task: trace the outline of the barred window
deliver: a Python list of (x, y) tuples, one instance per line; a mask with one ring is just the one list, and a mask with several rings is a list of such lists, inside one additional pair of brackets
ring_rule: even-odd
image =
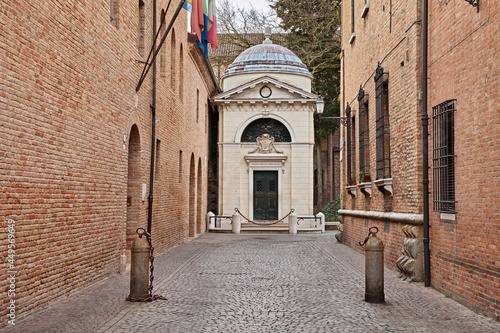
[(438, 105), (433, 107), (433, 201), (434, 211), (448, 213), (456, 213), (455, 203), (455, 166), (454, 141), (454, 124), (455, 100), (448, 100)]
[(361, 86), (358, 96), (359, 108), (359, 164), (360, 176), (359, 178), (360, 182), (371, 182), (370, 173), (370, 160), (369, 137), (369, 124), (368, 101), (367, 96)]
[(355, 160), (353, 154), (355, 151), (355, 120), (351, 113), (352, 111), (350, 106), (348, 105), (345, 111), (346, 115), (346, 141), (347, 159), (346, 164), (347, 162), (347, 185), (355, 185), (356, 183)]
[(379, 62), (375, 77), (376, 93), (376, 158), (377, 162), (376, 169), (377, 173), (376, 175), (377, 179), (386, 179), (391, 178), (390, 142), (389, 110), (388, 85), (388, 75), (380, 65)]

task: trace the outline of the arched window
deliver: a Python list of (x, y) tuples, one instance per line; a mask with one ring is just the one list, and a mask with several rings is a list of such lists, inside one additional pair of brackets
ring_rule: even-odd
[(145, 48), (145, 4), (143, 0), (139, 0), (139, 11), (138, 32), (138, 50), (141, 56), (144, 56)]
[(179, 97), (182, 103), (183, 101), (183, 46), (181, 43), (180, 48), (179, 67)]
[(175, 32), (172, 28), (171, 43), (171, 74), (170, 72), (171, 78), (171, 86), (172, 90), (175, 90), (175, 79), (176, 65), (175, 61), (176, 49)]
[(277, 120), (270, 118), (262, 118), (254, 121), (247, 126), (243, 132), (241, 139), (241, 142), (256, 142), (257, 137), (262, 137), (263, 134), (268, 134), (275, 139), (275, 142), (291, 142), (291, 136), (288, 130), (284, 124)]
[(115, 27), (118, 28), (119, 26), (119, 13), (120, 5), (119, 0), (110, 0), (110, 20)]
[[(166, 78), (167, 64), (166, 66), (167, 55), (167, 51), (166, 44), (160, 52), (160, 74), (162, 78)], [(160, 33), (158, 37), (161, 38), (165, 33), (166, 29), (166, 25), (165, 22), (162, 26)], [(165, 17), (165, 12), (162, 8), (161, 14), (161, 18)]]

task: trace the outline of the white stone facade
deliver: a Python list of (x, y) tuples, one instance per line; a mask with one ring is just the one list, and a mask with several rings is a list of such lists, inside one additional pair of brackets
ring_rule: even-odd
[[(294, 75), (297, 85), (293, 85), (293, 73), (253, 73), (251, 75), (242, 73), (238, 79), (235, 74), (227, 78), (228, 82), (223, 81), (224, 92), (213, 98), (219, 109), (219, 215), (231, 215), (236, 207), (250, 219), (254, 219), (254, 172), (259, 171), (278, 171), (278, 217), (284, 217), (293, 207), (298, 215), (313, 215), (313, 171), (314, 125), (313, 117), (318, 96), (310, 92), (310, 84), (311, 78), (300, 74)], [(290, 142), (274, 142), (275, 151), (271, 153), (256, 153), (257, 142), (242, 142), (242, 135), (247, 127), (255, 121), (263, 118), (276, 120), (285, 126), (290, 135)]]

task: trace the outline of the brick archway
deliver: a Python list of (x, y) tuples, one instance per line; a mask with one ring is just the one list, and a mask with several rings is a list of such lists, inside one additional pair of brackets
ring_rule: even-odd
[(196, 200), (196, 180), (195, 165), (195, 161), (194, 154), (191, 154), (190, 166), (189, 183), (189, 237), (194, 237), (196, 234), (196, 206), (195, 208)]
[(198, 160), (197, 182), (197, 200), (196, 219), (197, 233), (200, 234), (204, 231), (203, 229), (204, 223), (202, 223), (204, 214), (202, 211), (202, 161), (200, 157)]

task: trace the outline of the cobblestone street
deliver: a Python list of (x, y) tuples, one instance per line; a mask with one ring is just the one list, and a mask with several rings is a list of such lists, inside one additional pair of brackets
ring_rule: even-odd
[(257, 234), (250, 235), (206, 234), (180, 245), (155, 259), (155, 294), (164, 295), (168, 299), (149, 303), (129, 303), (124, 300), (129, 291), (129, 273), (112, 277), (49, 308), (18, 320), (15, 326), (7, 327), (0, 332), (250, 332), (465, 332), (500, 332), (500, 324), (489, 318), (479, 315), (421, 283), (405, 283), (391, 270), (385, 270), (385, 304), (377, 305), (364, 302), (364, 256), (337, 242), (332, 232), (315, 235), (279, 235)]

